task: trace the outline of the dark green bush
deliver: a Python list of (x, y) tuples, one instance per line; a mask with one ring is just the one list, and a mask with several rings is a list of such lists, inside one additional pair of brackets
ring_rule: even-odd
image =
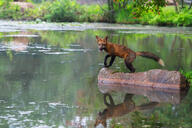
[(183, 10), (178, 14), (174, 20), (174, 23), (178, 26), (192, 26), (192, 9), (190, 10), (186, 9), (184, 10)]
[(0, 10), (1, 14), (0, 12), (0, 18), (8, 19), (12, 19), (17, 20), (21, 18), (22, 16), (22, 14), (20, 10), (20, 7), (16, 5), (13, 5), (5, 2), (0, 6)]
[(83, 7), (82, 5), (83, 12), (80, 16), (79, 19), (80, 21), (93, 22), (97, 22), (104, 21), (102, 22), (106, 21), (105, 22), (107, 21), (106, 14), (104, 10), (107, 10), (107, 6), (105, 5), (102, 6), (102, 10), (101, 7), (98, 5), (84, 5)]
[(79, 3), (78, 5), (75, 1), (67, 0), (62, 0), (58, 1), (55, 1), (51, 3), (47, 9), (48, 11), (44, 18), (47, 20), (52, 21), (60, 22), (64, 21), (67, 22), (76, 21), (78, 19), (78, 15), (81, 13), (81, 9)]
[(182, 75), (183, 74), (185, 76), (190, 84), (191, 86), (192, 82), (192, 71), (186, 71), (188, 72), (184, 71), (180, 71)]
[(116, 22), (121, 23), (138, 23), (139, 18), (135, 15), (136, 13), (136, 9), (132, 7), (134, 6), (131, 4), (129, 5), (127, 5), (126, 8), (117, 9), (115, 13), (115, 18)]

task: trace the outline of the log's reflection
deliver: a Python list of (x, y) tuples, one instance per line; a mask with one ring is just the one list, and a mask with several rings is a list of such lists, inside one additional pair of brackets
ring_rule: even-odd
[(10, 41), (8, 41), (10, 49), (14, 51), (19, 52), (27, 50), (29, 44), (31, 39), (28, 37), (35, 37), (38, 35), (34, 36), (36, 35), (32, 35), (32, 32), (20, 32), (15, 35), (13, 35), (8, 38), (12, 39), (11, 38), (13, 39)]
[(148, 87), (139, 87), (131, 85), (126, 85), (110, 84), (111, 85), (105, 84), (98, 84), (98, 85), (100, 92), (105, 93), (116, 92), (132, 94), (145, 96), (152, 102), (162, 102), (166, 103), (177, 104), (181, 103), (181, 101), (186, 95), (189, 89), (189, 86), (183, 89), (164, 89)]
[[(111, 95), (109, 93), (105, 93), (107, 94), (104, 94), (104, 104), (108, 107), (106, 108), (101, 112), (99, 112), (95, 122), (95, 127), (100, 125), (100, 124), (104, 126), (105, 127), (107, 126), (107, 122), (106, 124), (107, 119), (112, 118), (119, 117), (134, 111), (141, 110), (150, 109), (156, 106), (157, 104), (158, 106), (158, 102), (150, 102), (146, 104), (141, 104), (143, 105), (136, 106), (133, 100), (132, 101), (133, 94), (125, 94), (124, 99), (124, 101), (123, 102), (119, 104), (115, 104), (113, 99)], [(109, 101), (108, 103), (107, 98), (108, 96)]]
[[(166, 103), (177, 104), (181, 103), (181, 101), (186, 95), (189, 89), (189, 88), (184, 89), (186, 90), (169, 90), (150, 88), (139, 88), (128, 85), (124, 86), (120, 85), (111, 85), (113, 84), (107, 85), (102, 84), (104, 85), (99, 84), (98, 86), (100, 91), (104, 94), (104, 103), (106, 106), (106, 108), (98, 113), (95, 123), (95, 127), (102, 125), (105, 127), (107, 126), (107, 122), (106, 124), (107, 119), (114, 118), (122, 116), (131, 112), (143, 110), (148, 110), (152, 109), (158, 105), (161, 105), (161, 103)], [(113, 99), (111, 95), (110, 96), (110, 92), (116, 92), (125, 93), (124, 99), (122, 103), (118, 104), (115, 104)], [(136, 106), (135, 103), (132, 98), (135, 95), (141, 95), (146, 96), (149, 100), (149, 102), (147, 103)]]

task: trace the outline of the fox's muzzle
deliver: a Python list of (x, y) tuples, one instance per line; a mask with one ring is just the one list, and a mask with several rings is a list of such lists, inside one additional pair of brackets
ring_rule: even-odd
[(102, 51), (106, 49), (107, 48), (103, 45), (100, 45), (99, 48), (100, 51)]

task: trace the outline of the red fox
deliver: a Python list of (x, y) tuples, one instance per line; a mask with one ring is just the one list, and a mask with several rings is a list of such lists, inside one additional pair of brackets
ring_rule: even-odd
[[(117, 56), (124, 59), (125, 64), (126, 66), (132, 73), (135, 72), (135, 68), (133, 67), (132, 63), (136, 58), (136, 56), (140, 56), (152, 59), (158, 62), (160, 65), (165, 66), (163, 60), (156, 55), (152, 53), (148, 52), (134, 52), (134, 51), (130, 49), (125, 46), (117, 44), (114, 44), (110, 42), (108, 42), (108, 37), (106, 36), (105, 38), (101, 38), (97, 36), (96, 37), (96, 38), (98, 45), (100, 51), (104, 51), (103, 50), (108, 53), (105, 57), (104, 62), (104, 66), (107, 67), (113, 66), (112, 65), (116, 57)], [(107, 64), (107, 60), (110, 56), (111, 58), (111, 59), (108, 65)]]

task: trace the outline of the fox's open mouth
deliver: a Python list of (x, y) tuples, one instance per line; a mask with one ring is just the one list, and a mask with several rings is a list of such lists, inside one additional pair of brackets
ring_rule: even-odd
[(101, 51), (105, 50), (105, 48), (99, 48), (99, 51)]
[(99, 48), (100, 51), (103, 51), (103, 48)]

